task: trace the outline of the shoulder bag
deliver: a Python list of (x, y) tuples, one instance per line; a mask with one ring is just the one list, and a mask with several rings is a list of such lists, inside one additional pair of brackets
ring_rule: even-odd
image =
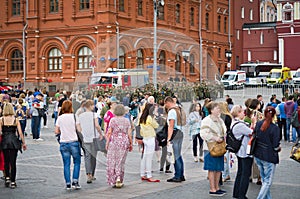
[[(223, 156), (226, 152), (227, 151), (226, 148), (226, 143), (224, 139), (223, 140), (222, 142), (215, 142), (217, 141), (210, 142), (206, 142), (211, 156), (214, 157), (219, 157)], [(212, 133), (217, 134), (216, 132), (212, 132)], [(222, 129), (223, 128), (219, 129), (222, 130)]]
[(106, 148), (106, 140), (104, 136), (102, 136), (102, 139), (96, 137), (95, 126), (95, 121), (93, 117), (94, 134), (93, 143), (93, 144), (95, 148), (96, 151), (100, 151), (104, 153), (107, 153)]
[(75, 123), (75, 128), (78, 140), (78, 141), (80, 145), (80, 146), (84, 152), (85, 154), (85, 150), (83, 146), (83, 137), (82, 133), (77, 130), (76, 123), (76, 119), (75, 114), (73, 114)]

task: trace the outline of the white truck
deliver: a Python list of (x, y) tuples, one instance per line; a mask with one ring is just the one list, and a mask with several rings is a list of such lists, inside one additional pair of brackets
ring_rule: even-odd
[(234, 71), (226, 71), (222, 76), (221, 82), (222, 82), (226, 90), (227, 89), (233, 89), (242, 88), (244, 85), (246, 81), (246, 72), (241, 70), (236, 70)]

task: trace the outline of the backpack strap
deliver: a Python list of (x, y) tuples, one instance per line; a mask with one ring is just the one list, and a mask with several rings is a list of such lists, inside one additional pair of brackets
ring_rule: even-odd
[[(239, 123), (244, 123), (240, 121), (237, 121), (236, 124), (235, 122), (231, 128), (231, 131), (234, 136), (233, 131), (234, 126), (238, 124)], [(244, 137), (244, 134), (241, 139), (242, 141)]]

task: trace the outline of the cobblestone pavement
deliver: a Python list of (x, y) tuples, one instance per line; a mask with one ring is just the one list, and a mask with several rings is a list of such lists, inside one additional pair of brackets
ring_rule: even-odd
[[(187, 181), (180, 183), (167, 183), (166, 179), (171, 178), (174, 174), (169, 174), (159, 173), (159, 164), (154, 156), (153, 162), (154, 178), (160, 179), (161, 183), (155, 183), (141, 182), (139, 172), (140, 154), (138, 146), (134, 146), (133, 152), (129, 153), (126, 161), (124, 182), (125, 186), (121, 189), (113, 189), (106, 184), (105, 157), (99, 153), (97, 157), (96, 181), (91, 184), (86, 183), (84, 164), (84, 159), (82, 158), (80, 181), (82, 188), (81, 190), (66, 191), (64, 182), (62, 161), (59, 151), (59, 146), (55, 138), (54, 133), (53, 121), (49, 113), (48, 129), (41, 129), (41, 137), (45, 140), (41, 142), (33, 141), (30, 136), (25, 137), (29, 149), (18, 156), (17, 165), (17, 183), (18, 187), (14, 190), (4, 187), (4, 182), (0, 180), (0, 198), (32, 199), (37, 198), (55, 198), (59, 199), (64, 198), (161, 198), (204, 198), (211, 198), (208, 194), (209, 186), (207, 178), (207, 172), (203, 170), (203, 163), (193, 163), (191, 143), (187, 135), (185, 137), (183, 147), (183, 155), (185, 170), (185, 174)], [(290, 143), (282, 143), (282, 151), (280, 154), (280, 164), (276, 167), (274, 182), (271, 189), (271, 192), (274, 199), (281, 199), (300, 198), (300, 177), (299, 172), (300, 168), (300, 164), (290, 159), (289, 154), (292, 144)], [(236, 168), (236, 162), (231, 170), (231, 181), (225, 183), (222, 188), (228, 192), (223, 198), (232, 198), (232, 192)], [(256, 197), (261, 187), (252, 182), (249, 187), (248, 194), (249, 199)], [(186, 111), (189, 103), (184, 104)]]

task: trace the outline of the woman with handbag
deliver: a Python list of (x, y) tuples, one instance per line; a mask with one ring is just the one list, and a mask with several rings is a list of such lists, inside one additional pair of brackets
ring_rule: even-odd
[(224, 169), (224, 154), (226, 153), (224, 137), (225, 137), (226, 127), (223, 121), (220, 117), (220, 113), (221, 113), (219, 105), (217, 102), (209, 102), (206, 107), (209, 113), (209, 115), (202, 120), (201, 129), (201, 138), (205, 141), (203, 149), (204, 149), (204, 170), (208, 170), (208, 175), (210, 186), (209, 195), (214, 196), (222, 196), (226, 194), (226, 191), (219, 189), (219, 181), (221, 173)]
[[(60, 111), (61, 114), (58, 117), (55, 128), (55, 133), (56, 135), (60, 134), (60, 150), (63, 160), (64, 176), (66, 184), (66, 189), (69, 190), (72, 188), (76, 189), (80, 189), (81, 187), (79, 184), (80, 165), (81, 163), (81, 153), (80, 144), (76, 130), (76, 126), (75, 117), (73, 113), (72, 102), (69, 100), (65, 100), (62, 104)], [(71, 157), (72, 155), (74, 166), (73, 173), (72, 186), (71, 184), (70, 173)]]
[(87, 184), (91, 183), (95, 179), (94, 174), (95, 176), (96, 163), (97, 151), (93, 142), (94, 138), (96, 138), (100, 140), (104, 138), (103, 137), (101, 131), (101, 127), (99, 126), (97, 114), (93, 112), (94, 108), (94, 104), (93, 100), (87, 100), (85, 104), (84, 103), (85, 112), (81, 113), (76, 120), (76, 123), (78, 131), (83, 135), (83, 147), (85, 148), (84, 152), (85, 166), (87, 178)]
[(276, 113), (275, 108), (271, 106), (267, 106), (264, 112), (265, 119), (258, 122), (255, 128), (256, 138), (256, 144), (254, 150), (254, 157), (260, 171), (260, 175), (262, 179), (262, 186), (258, 195), (257, 199), (271, 198), (270, 190), (272, 183), (275, 171), (276, 164), (280, 163), (279, 162), (279, 157), (278, 152), (282, 151), (281, 150), (280, 143), (280, 132), (279, 127), (272, 122), (273, 117)]
[(231, 113), (234, 118), (234, 119), (231, 126), (233, 134), (234, 135), (236, 139), (241, 140), (241, 144), (240, 148), (236, 154), (238, 161), (238, 168), (235, 181), (233, 192), (233, 198), (237, 198), (242, 199), (247, 198), (246, 196), (249, 184), (249, 179), (251, 175), (252, 164), (253, 162), (253, 158), (251, 155), (247, 155), (246, 151), (248, 143), (252, 134), (256, 121), (256, 117), (252, 117), (251, 120), (251, 126), (249, 127), (243, 120), (245, 116), (242, 106), (238, 105), (234, 105), (231, 111)]
[(155, 142), (156, 134), (155, 129), (159, 126), (154, 117), (155, 105), (148, 103), (147, 103), (141, 115), (140, 120), (140, 127), (141, 127), (140, 131), (141, 135), (143, 138), (143, 155), (141, 161), (140, 171), (141, 175), (141, 180), (144, 180), (150, 182), (160, 182), (160, 180), (154, 179), (152, 177), (152, 161), (153, 155), (155, 151)]
[[(22, 132), (21, 127), (19, 120), (15, 117), (15, 113), (13, 107), (11, 103), (5, 102), (3, 105), (3, 117), (0, 118), (0, 132), (2, 132), (2, 138), (1, 147), (0, 147), (3, 151), (4, 159), (5, 181), (5, 185), (6, 187), (10, 186), (12, 189), (16, 188), (16, 165), (17, 155), (19, 150), (26, 150), (27, 148), (24, 137)], [(21, 144), (19, 138), (19, 136), (21, 140)]]
[(106, 147), (107, 151), (107, 183), (115, 188), (119, 188), (123, 187), (124, 172), (125, 168), (125, 163), (128, 151), (132, 151), (132, 144), (131, 125), (128, 119), (124, 117), (125, 111), (125, 107), (121, 104), (116, 105), (114, 113), (115, 117), (111, 119), (108, 127)]

